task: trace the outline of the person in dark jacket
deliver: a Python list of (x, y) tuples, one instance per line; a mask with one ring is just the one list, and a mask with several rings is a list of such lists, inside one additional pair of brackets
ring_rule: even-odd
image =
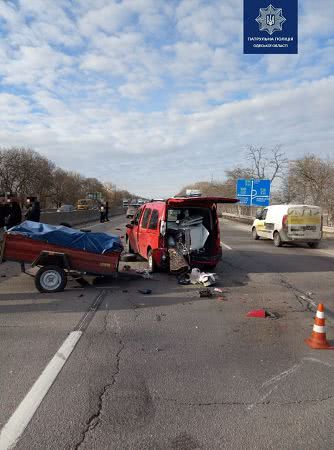
[(100, 206), (100, 223), (103, 223), (105, 220), (105, 207), (102, 203)]
[(8, 214), (7, 211), (6, 205), (2, 203), (0, 203), (0, 229), (4, 227), (5, 225), (5, 219)]
[(22, 213), (21, 208), (18, 202), (17, 201), (13, 201), (9, 203), (8, 215), (5, 219), (5, 225), (7, 229), (19, 224), (22, 222)]
[(33, 205), (28, 209), (25, 215), (26, 220), (37, 222), (40, 222), (40, 205), (39, 201), (34, 201)]
[(108, 201), (106, 201), (105, 206), (105, 220), (108, 221), (109, 221), (108, 215), (109, 213), (109, 206)]

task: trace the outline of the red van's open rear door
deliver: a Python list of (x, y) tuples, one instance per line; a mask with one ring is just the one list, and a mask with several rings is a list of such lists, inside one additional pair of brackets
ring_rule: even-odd
[(171, 207), (188, 206), (210, 207), (214, 204), (230, 203), (231, 204), (239, 202), (239, 199), (234, 198), (218, 197), (177, 197), (173, 198), (169, 198), (166, 202), (167, 205)]

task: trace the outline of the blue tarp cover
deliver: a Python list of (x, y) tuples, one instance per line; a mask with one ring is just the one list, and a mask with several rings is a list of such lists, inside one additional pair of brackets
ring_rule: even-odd
[(70, 228), (63, 226), (57, 226), (29, 221), (25, 221), (19, 225), (12, 227), (9, 231), (21, 234), (32, 239), (45, 242), (63, 247), (87, 251), (92, 253), (103, 254), (110, 252), (121, 252), (123, 247), (119, 236), (100, 232), (83, 232), (79, 230)]

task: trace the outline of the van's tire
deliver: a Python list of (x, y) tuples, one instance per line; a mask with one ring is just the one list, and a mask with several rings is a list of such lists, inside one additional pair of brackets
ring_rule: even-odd
[(65, 271), (61, 267), (52, 265), (48, 265), (40, 268), (35, 277), (35, 285), (38, 290), (42, 293), (53, 293), (62, 291), (65, 289), (67, 282), (67, 277)]
[(273, 239), (275, 247), (280, 247), (282, 246), (282, 242), (279, 232), (276, 231), (274, 234)]
[(130, 243), (130, 241), (127, 237), (126, 242), (126, 252), (132, 254), (133, 252), (133, 250)]
[(260, 237), (259, 236), (257, 233), (256, 227), (253, 227), (252, 232), (252, 236), (254, 240), (259, 240)]
[(147, 254), (148, 266), (149, 272), (153, 273), (158, 271), (158, 267), (153, 257), (153, 253), (151, 249), (149, 249)]
[(319, 242), (309, 242), (308, 245), (310, 248), (315, 249), (319, 247)]

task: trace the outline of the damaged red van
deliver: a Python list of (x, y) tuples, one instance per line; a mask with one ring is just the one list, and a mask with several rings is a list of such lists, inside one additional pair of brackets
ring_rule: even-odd
[(149, 270), (153, 272), (162, 269), (169, 269), (169, 257), (171, 249), (176, 249), (186, 257), (190, 267), (201, 267), (212, 270), (221, 259), (222, 251), (220, 239), (219, 221), (217, 211), (217, 204), (226, 203), (237, 203), (239, 199), (219, 197), (176, 197), (161, 201), (151, 201), (141, 206), (129, 224), (127, 224), (126, 241), (128, 252), (138, 254), (148, 260)]

